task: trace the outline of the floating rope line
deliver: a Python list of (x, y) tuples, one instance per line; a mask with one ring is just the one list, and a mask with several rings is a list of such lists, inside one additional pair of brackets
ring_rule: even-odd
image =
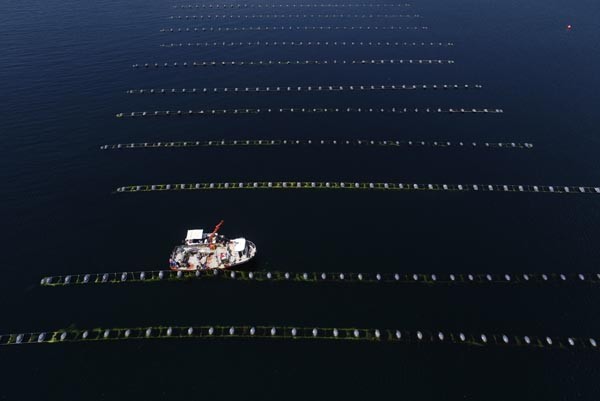
[(368, 8), (397, 7), (410, 7), (411, 3), (403, 3), (395, 4), (391, 3), (379, 4), (366, 3), (360, 4), (251, 4), (244, 3), (240, 4), (199, 4), (177, 5), (172, 6), (175, 9), (218, 9), (220, 8), (225, 9), (248, 8)]
[(199, 42), (175, 43), (161, 44), (160, 47), (167, 48), (196, 47), (226, 47), (249, 46), (270, 46), (274, 47), (281, 46), (310, 47), (319, 47), (323, 46), (336, 47), (451, 47), (455, 44), (451, 42), (401, 42), (379, 41), (375, 42), (371, 41), (367, 42), (359, 41), (301, 41), (273, 41), (237, 42), (224, 42)]
[(125, 92), (128, 94), (194, 94), (227, 93), (235, 94), (244, 93), (284, 93), (307, 92), (331, 92), (352, 91), (356, 92), (373, 91), (404, 91), (427, 90), (438, 90), (481, 89), (482, 85), (476, 84), (472, 85), (466, 84), (400, 84), (396, 85), (320, 85), (298, 86), (251, 87), (224, 87), (200, 88), (142, 89), (132, 89)]
[(242, 93), (283, 93), (306, 92), (329, 92), (352, 91), (358, 92), (365, 91), (411, 91), (418, 90), (481, 89), (482, 85), (477, 84), (473, 85), (465, 84), (435, 84), (425, 85), (421, 84), (417, 85), (413, 84), (401, 84), (397, 85), (325, 85), (291, 86), (255, 87), (194, 88), (166, 89), (132, 89), (125, 92), (128, 94), (197, 94), (220, 93), (229, 93), (233, 94)]
[(41, 285), (50, 287), (95, 284), (151, 283), (174, 281), (205, 280), (220, 280), (274, 282), (291, 282), (314, 283), (324, 282), (347, 283), (368, 283), (426, 285), (468, 285), (472, 284), (531, 285), (545, 284), (554, 285), (571, 285), (575, 284), (588, 285), (600, 285), (600, 273), (581, 273), (577, 274), (545, 273), (496, 274), (486, 273), (445, 273), (439, 274), (411, 273), (312, 272), (254, 271), (214, 270), (173, 271), (169, 270), (155, 270), (131, 272), (96, 273), (50, 276), (41, 279)]
[(128, 340), (167, 339), (194, 339), (198, 340), (217, 339), (242, 339), (313, 340), (327, 340), (394, 343), (403, 344), (454, 344), (474, 346), (486, 346), (515, 347), (541, 349), (575, 349), (593, 351), (598, 350), (598, 344), (595, 338), (501, 334), (483, 333), (444, 332), (440, 331), (366, 328), (335, 328), (284, 326), (218, 326), (158, 326), (123, 328), (60, 329), (55, 331), (0, 335), (0, 345), (46, 344)]
[(177, 148), (212, 147), (253, 146), (297, 146), (320, 145), (330, 146), (334, 145), (347, 146), (368, 146), (422, 148), (426, 147), (451, 148), (449, 147), (476, 149), (480, 148), (489, 149), (529, 149), (533, 148), (533, 144), (529, 143), (505, 142), (487, 142), (480, 144), (473, 142), (470, 143), (460, 142), (453, 143), (448, 141), (426, 141), (372, 140), (359, 139), (347, 140), (309, 140), (305, 139), (293, 140), (250, 139), (246, 140), (215, 140), (193, 141), (174, 141), (113, 144), (104, 145), (99, 148), (103, 150), (132, 149)]
[(299, 114), (352, 114), (356, 113), (385, 114), (503, 114), (503, 109), (472, 108), (468, 109), (462, 108), (458, 109), (428, 108), (362, 108), (309, 108), (267, 108), (263, 109), (257, 108), (215, 109), (190, 110), (186, 111), (176, 110), (146, 111), (123, 113), (116, 113), (116, 118), (158, 117), (176, 116), (181, 117), (228, 115), (247, 115), (270, 114), (288, 114), (292, 113)]
[(366, 190), (389, 191), (423, 191), (458, 192), (507, 192), (565, 194), (600, 194), (600, 187), (580, 186), (517, 185), (483, 184), (414, 184), (400, 183), (332, 182), (282, 181), (277, 182), (229, 182), (170, 184), (136, 185), (118, 187), (114, 192), (121, 193), (178, 191), (211, 190), (250, 190), (254, 189), (313, 190)]
[(212, 15), (186, 15), (168, 16), (170, 20), (195, 20), (226, 19), (274, 19), (297, 18), (326, 18), (330, 19), (353, 18), (367, 19), (378, 18), (420, 18), (421, 16), (417, 14), (410, 15), (398, 14), (263, 14), (241, 15), (224, 15), (214, 14)]
[(133, 64), (132, 68), (157, 68), (186, 67), (228, 66), (263, 66), (286, 65), (376, 65), (399, 64), (403, 65), (407, 64), (414, 65), (437, 65), (454, 64), (454, 60), (436, 59), (386, 59), (352, 60), (340, 60), (334, 59), (332, 60), (269, 60), (247, 61), (211, 61), (174, 63), (157, 63)]
[(257, 31), (320, 31), (343, 30), (388, 30), (392, 31), (397, 30), (427, 30), (430, 28), (426, 26), (411, 26), (409, 27), (399, 26), (319, 26), (259, 26), (257, 27), (197, 27), (175, 28), (162, 28), (160, 32), (178, 33), (185, 32), (234, 32)]

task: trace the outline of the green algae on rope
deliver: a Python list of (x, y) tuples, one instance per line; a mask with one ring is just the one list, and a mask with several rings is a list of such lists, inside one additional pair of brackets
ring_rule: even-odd
[(523, 335), (488, 333), (472, 333), (380, 328), (366, 328), (304, 327), (292, 326), (234, 325), (230, 326), (220, 325), (164, 326), (156, 326), (121, 328), (62, 329), (46, 332), (36, 332), (0, 335), (0, 345), (52, 344), (67, 343), (155, 340), (160, 339), (183, 340), (266, 340), (317, 341), (322, 340), (390, 343), (412, 345), (434, 345), (439, 346), (452, 344), (484, 347), (514, 347), (553, 350), (551, 349), (598, 351), (597, 340), (593, 337), (586, 338), (580, 337)]
[(342, 190), (403, 191), (471, 192), (499, 192), (522, 193), (571, 194), (600, 194), (600, 187), (580, 186), (517, 185), (485, 184), (431, 184), (376, 182), (323, 182), (289, 181), (260, 182), (218, 182), (159, 184), (132, 185), (119, 187), (114, 192), (118, 193), (157, 192), (172, 191), (197, 191), (230, 190), (273, 189), (284, 190)]
[(162, 148), (171, 149), (205, 147), (260, 146), (272, 147), (281, 146), (346, 146), (379, 147), (418, 148), (432, 147), (437, 148), (484, 149), (532, 149), (534, 145), (530, 143), (510, 142), (482, 142), (484, 143), (469, 142), (431, 141), (391, 140), (377, 140), (355, 139), (350, 140), (336, 139), (321, 140), (301, 139), (287, 139), (283, 140), (265, 139), (242, 139), (224, 140), (183, 141), (173, 141), (149, 142), (114, 144), (101, 145), (100, 150), (148, 149), (157, 149)]
[(78, 285), (142, 283), (174, 282), (196, 280), (223, 280), (240, 281), (273, 282), (328, 283), (371, 283), (421, 285), (462, 285), (492, 284), (507, 285), (528, 285), (532, 284), (565, 285), (579, 284), (586, 285), (600, 285), (600, 273), (471, 273), (399, 273), (325, 272), (250, 271), (244, 271), (211, 269), (207, 270), (174, 271), (170, 270), (155, 270), (120, 272), (104, 273), (88, 273), (50, 276), (44, 277), (40, 280), (40, 285), (46, 287), (60, 287)]

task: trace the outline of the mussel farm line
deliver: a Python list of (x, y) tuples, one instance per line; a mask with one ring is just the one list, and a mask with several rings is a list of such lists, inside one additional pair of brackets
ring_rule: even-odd
[(410, 31), (423, 30), (428, 30), (429, 26), (263, 26), (251, 27), (196, 27), (174, 28), (161, 28), (159, 32), (178, 33), (201, 32), (243, 32), (250, 31), (254, 32), (273, 31), (334, 31), (341, 30), (345, 31), (350, 30), (364, 30), (399, 31), (406, 30)]
[(167, 18), (171, 20), (212, 20), (235, 19), (294, 19), (315, 18), (334, 19), (351, 18), (368, 19), (383, 18), (387, 19), (394, 18), (421, 18), (421, 16), (417, 14), (363, 14), (256, 14), (248, 15), (207, 14), (203, 15), (172, 15)]
[(516, 274), (466, 273), (433, 274), (417, 273), (371, 273), (349, 272), (304, 272), (215, 270), (207, 270), (175, 271), (169, 270), (154, 270), (131, 272), (90, 273), (55, 276), (48, 276), (41, 279), (40, 285), (51, 287), (77, 285), (100, 284), (149, 283), (177, 281), (202, 280), (222, 280), (267, 282), (338, 283), (372, 283), (422, 285), (472, 285), (479, 284), (490, 285), (494, 284), (505, 285), (571, 285), (575, 284), (586, 285), (600, 285), (600, 273), (581, 273), (577, 274), (553, 273), (520, 273)]
[(248, 108), (226, 109), (178, 110), (167, 110), (141, 111), (125, 113), (117, 113), (116, 118), (165, 117), (202, 117), (222, 115), (248, 115), (271, 114), (351, 114), (359, 113), (378, 114), (394, 114), (398, 115), (409, 114), (503, 114), (503, 109), (473, 108), (439, 108), (435, 107), (427, 108), (402, 108), (398, 107), (376, 108), (360, 108), (352, 107), (348, 108), (298, 107), (290, 108)]
[(483, 184), (420, 184), (368, 182), (322, 182), (292, 181), (280, 182), (229, 182), (207, 183), (153, 184), (123, 186), (116, 189), (115, 193), (159, 192), (172, 191), (197, 191), (230, 190), (274, 189), (281, 190), (340, 190), (405, 191), (471, 192), (536, 193), (557, 194), (600, 194), (600, 187), (580, 186), (517, 185)]
[(358, 60), (328, 60), (279, 60), (223, 61), (215, 61), (156, 63), (133, 64), (132, 68), (166, 68), (189, 67), (226, 66), (271, 66), (294, 65), (391, 65), (445, 65), (454, 64), (454, 60), (440, 59), (380, 59)]
[(292, 47), (453, 47), (455, 43), (449, 42), (408, 42), (372, 41), (367, 42), (359, 41), (264, 41), (244, 42), (240, 41), (236, 42), (231, 41), (227, 42), (226, 41), (218, 42), (202, 42), (172, 43), (160, 44), (159, 46), (163, 48), (203, 47), (258, 47), (262, 46), (269, 47), (283, 47), (287, 46)]
[(440, 346), (446, 344), (477, 346), (512, 347), (539, 349), (587, 350), (592, 351), (598, 350), (598, 341), (594, 338), (554, 336), (519, 335), (484, 333), (443, 332), (438, 331), (365, 328), (302, 327), (292, 326), (226, 326), (220, 325), (204, 326), (159, 326), (124, 328), (60, 329), (55, 331), (0, 335), (0, 345), (49, 344), (82, 342), (140, 340), (173, 339), (219, 340), (230, 339), (292, 340), (297, 341), (323, 340), (391, 343), (417, 345), (427, 344)]
[(327, 4), (320, 3), (308, 4), (261, 4), (240, 3), (236, 4), (193, 4), (175, 5), (171, 8), (178, 9), (224, 9), (265, 8), (347, 8), (373, 8), (396, 7), (410, 7), (411, 3), (355, 3), (349, 3)]
[(169, 88), (131, 89), (126, 91), (127, 94), (197, 94), (224, 93), (234, 94), (247, 93), (275, 93), (320, 92), (339, 92), (343, 91), (354, 92), (381, 91), (405, 91), (428, 90), (463, 90), (482, 89), (482, 85), (478, 84), (409, 84), (383, 85), (359, 85), (319, 85), (297, 86), (270, 86), (240, 87), (182, 88)]
[(316, 145), (333, 146), (337, 145), (342, 146), (365, 146), (417, 148), (431, 147), (438, 148), (487, 149), (533, 149), (533, 144), (529, 143), (507, 142), (487, 142), (481, 143), (473, 142), (467, 143), (463, 142), (435, 141), (426, 141), (370, 140), (362, 139), (344, 140), (330, 139), (326, 140), (294, 139), (279, 140), (263, 139), (241, 139), (239, 140), (220, 140), (186, 141), (145, 142), (135, 143), (113, 144), (101, 145), (100, 150), (136, 149), (177, 148), (212, 147), (249, 146), (303, 146)]

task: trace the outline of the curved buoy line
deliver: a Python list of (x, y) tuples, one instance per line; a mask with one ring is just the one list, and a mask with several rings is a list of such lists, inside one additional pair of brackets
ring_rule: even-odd
[(450, 192), (494, 192), (527, 193), (568, 194), (600, 194), (600, 187), (582, 186), (517, 185), (483, 184), (418, 184), (370, 182), (334, 182), (278, 181), (276, 182), (233, 182), (162, 184), (132, 185), (119, 187), (114, 192), (119, 193), (150, 192), (208, 190), (250, 190), (255, 189), (306, 190), (364, 190), (387, 191), (427, 191)]
[(473, 149), (529, 149), (533, 148), (533, 144), (529, 143), (511, 142), (482, 142), (484, 143), (470, 142), (428, 141), (394, 140), (378, 140), (356, 139), (347, 140), (339, 139), (316, 140), (312, 139), (288, 139), (284, 140), (264, 139), (224, 139), (220, 140), (186, 141), (172, 141), (109, 144), (100, 146), (100, 150), (137, 149), (178, 148), (211, 147), (252, 146), (308, 146), (312, 145), (317, 146), (321, 145), (330, 146), (363, 146), (421, 148), (425, 147)]
[(322, 59), (324, 60), (273, 60), (229, 61), (212, 61), (190, 62), (157, 63), (133, 64), (132, 68), (150, 68), (193, 67), (222, 66), (258, 66), (303, 65), (386, 65), (390, 64), (411, 65), (435, 65), (454, 64), (454, 60), (440, 59), (374, 59), (352, 60)]
[(168, 16), (170, 20), (192, 20), (229, 19), (275, 19), (298, 18), (323, 18), (330, 19), (353, 18), (369, 19), (374, 18), (420, 18), (421, 16), (417, 14), (408, 15), (400, 14), (264, 14), (242, 15), (237, 15), (213, 14), (211, 15), (178, 15)]
[(434, 274), (420, 273), (372, 273), (350, 272), (303, 272), (213, 270), (176, 271), (168, 270), (154, 270), (127, 272), (93, 273), (49, 276), (41, 278), (40, 285), (50, 287), (96, 284), (152, 283), (161, 282), (199, 280), (220, 280), (274, 282), (292, 282), (315, 283), (321, 282), (350, 283), (363, 283), (448, 285), (491, 284), (509, 285), (542, 284), (554, 285), (567, 284), (600, 285), (600, 273), (515, 273), (511, 274), (485, 273), (438, 273)]
[(413, 26), (409, 27), (399, 26), (262, 26), (254, 27), (196, 27), (174, 28), (162, 28), (160, 32), (176, 33), (191, 32), (222, 32), (269, 31), (318, 31), (347, 30), (379, 30), (384, 31), (388, 30), (392, 31), (413, 30), (428, 30), (429, 26)]
[(247, 108), (227, 109), (179, 110), (141, 111), (137, 112), (121, 113), (116, 114), (116, 118), (158, 117), (163, 117), (176, 116), (183, 117), (227, 115), (248, 115), (271, 114), (323, 114), (327, 113), (346, 114), (362, 113), (381, 114), (499, 114), (503, 113), (503, 109), (473, 108), (462, 108), (458, 109), (450, 108), (402, 108), (398, 107), (378, 108), (349, 108), (294, 107), (290, 108)]
[(236, 42), (223, 42), (204, 42), (170, 43), (160, 44), (160, 47), (167, 48), (196, 47), (221, 47), (258, 46), (285, 47), (283, 46), (298, 47), (320, 47), (324, 46), (335, 47), (453, 47), (455, 43), (449, 42), (409, 42), (371, 41), (367, 42), (359, 41), (264, 41), (244, 42), (240, 41)]
[(573, 349), (593, 351), (598, 350), (598, 339), (591, 337), (520, 335), (489, 333), (470, 333), (442, 331), (365, 328), (349, 328), (317, 327), (242, 325), (224, 326), (225, 325), (203, 326), (156, 326), (121, 328), (101, 328), (79, 329), (66, 328), (47, 332), (37, 332), (0, 335), (0, 345), (49, 344), (83, 342), (159, 339), (194, 339), (198, 340), (217, 339), (250, 339), (305, 340), (327, 340), (369, 342), (379, 342), (403, 344), (454, 344), (474, 346), (518, 347), (537, 349)]
[(346, 8), (371, 8), (394, 7), (410, 7), (411, 3), (355, 3), (349, 3), (325, 4), (321, 3), (311, 4), (259, 4), (240, 3), (236, 4), (197, 4), (175, 5), (171, 8), (178, 9), (220, 9), (257, 8)]
[(174, 88), (168, 89), (164, 88), (152, 89), (131, 89), (126, 91), (127, 94), (197, 94), (220, 93), (229, 93), (233, 94), (242, 93), (284, 93), (307, 92), (329, 92), (352, 91), (356, 92), (371, 91), (411, 91), (418, 90), (481, 89), (482, 85), (476, 84), (398, 84), (396, 85), (319, 85), (297, 86), (275, 86), (235, 87), (189, 88)]

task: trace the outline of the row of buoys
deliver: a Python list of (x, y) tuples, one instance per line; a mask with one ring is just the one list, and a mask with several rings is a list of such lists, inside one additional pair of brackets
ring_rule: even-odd
[(221, 93), (279, 93), (312, 92), (367, 91), (403, 91), (426, 90), (436, 90), (481, 89), (483, 85), (477, 84), (398, 84), (396, 85), (319, 85), (297, 86), (238, 87), (186, 88), (175, 88), (167, 89), (163, 88), (155, 89), (131, 89), (126, 91), (127, 94), (198, 94)]
[(529, 149), (533, 148), (533, 144), (529, 143), (513, 142), (486, 142), (482, 143), (472, 142), (426, 141), (396, 140), (381, 140), (353, 139), (349, 140), (337, 139), (318, 140), (312, 139), (286, 139), (282, 140), (266, 139), (248, 139), (226, 140), (183, 141), (148, 142), (101, 145), (100, 150), (135, 149), (174, 148), (207, 147), (254, 146), (298, 146), (321, 145), (330, 146), (334, 145), (347, 146), (367, 146), (420, 148), (427, 147), (448, 148), (452, 147), (456, 148), (481, 149)]
[(352, 91), (356, 92), (367, 91), (403, 91), (426, 90), (448, 90), (471, 89), (481, 89), (483, 85), (477, 84), (400, 84), (395, 85), (319, 85), (297, 86), (277, 86), (255, 87), (235, 87), (189, 88), (131, 89), (126, 91), (127, 94), (198, 94), (221, 93), (284, 93), (307, 92), (329, 92)]
[(519, 185), (512, 184), (508, 185), (496, 184), (430, 184), (379, 182), (321, 182), (299, 181), (289, 181), (257, 182), (232, 182), (161, 184), (132, 185), (120, 187), (115, 190), (116, 193), (151, 192), (207, 190), (241, 190), (264, 189), (297, 190), (364, 190), (387, 191), (427, 191), (450, 192), (490, 192), (523, 193), (570, 194), (600, 194), (600, 187), (582, 186)]
[(366, 42), (360, 41), (252, 41), (244, 42), (240, 41), (234, 42), (233, 41), (227, 42), (186, 42), (160, 44), (160, 47), (170, 48), (189, 47), (225, 47), (248, 46), (277, 46), (314, 47), (318, 46), (363, 47), (451, 47), (455, 44), (451, 42), (410, 42), (370, 41)]
[(446, 285), (453, 284), (490, 284), (513, 285), (538, 284), (569, 285), (573, 284), (596, 285), (600, 284), (600, 273), (464, 273), (384, 273), (380, 272), (372, 273), (350, 272), (295, 272), (273, 271), (241, 271), (213, 269), (209, 270), (190, 270), (186, 271), (156, 270), (128, 272), (95, 273), (49, 276), (42, 278), (40, 284), (49, 287), (92, 284), (149, 283), (153, 282), (218, 279), (244, 281), (295, 282), (315, 283), (320, 282), (355, 283), (434, 284)]
[(169, 16), (169, 19), (173, 20), (208, 19), (265, 19), (272, 18), (276, 19), (287, 18), (355, 18), (367, 19), (374, 18), (420, 18), (420, 15), (416, 14), (406, 14), (408, 15), (400, 14), (263, 14), (241, 15), (224, 15), (215, 14), (213, 15), (177, 15)]
[(256, 27), (197, 27), (175, 28), (162, 28), (160, 32), (178, 33), (183, 32), (228, 32), (261, 31), (292, 31), (297, 30), (312, 31), (323, 30), (321, 31), (342, 30), (388, 30), (392, 31), (397, 30), (428, 30), (429, 26), (261, 26)]
[(323, 59), (325, 60), (280, 60), (236, 61), (210, 61), (190, 62), (156, 63), (132, 64), (132, 68), (152, 68), (191, 67), (224, 66), (265, 66), (288, 65), (385, 65), (389, 64), (412, 65), (441, 65), (454, 64), (454, 60), (442, 59), (374, 59), (352, 60), (339, 60), (335, 59), (331, 60)]
[(173, 8), (178, 9), (218, 9), (255, 8), (368, 8), (397, 7), (411, 7), (410, 3), (349, 3), (337, 3), (327, 4), (323, 3), (309, 4), (253, 4), (243, 3), (241, 4), (198, 4), (174, 5)]
[(224, 109), (212, 109), (190, 110), (185, 111), (179, 110), (142, 111), (116, 114), (116, 118), (158, 117), (165, 117), (174, 116), (185, 117), (227, 115), (248, 115), (271, 114), (323, 114), (327, 113), (346, 114), (365, 113), (388, 114), (499, 114), (503, 113), (503, 109), (483, 108), (435, 108), (431, 107), (419, 108), (393, 107), (372, 108), (368, 107), (329, 108), (325, 107), (288, 107), (284, 108), (246, 108)]
[(267, 339), (290, 340), (336, 340), (414, 344), (455, 344), (475, 346), (521, 347), (540, 349), (573, 349), (594, 351), (598, 350), (598, 340), (593, 337), (521, 335), (486, 333), (472, 333), (444, 331), (366, 328), (305, 327), (289, 326), (234, 325), (230, 326), (218, 325), (193, 326), (158, 326), (123, 328), (102, 328), (80, 329), (67, 328), (46, 332), (36, 332), (0, 335), (0, 345), (47, 344), (127, 340), (164, 339)]

